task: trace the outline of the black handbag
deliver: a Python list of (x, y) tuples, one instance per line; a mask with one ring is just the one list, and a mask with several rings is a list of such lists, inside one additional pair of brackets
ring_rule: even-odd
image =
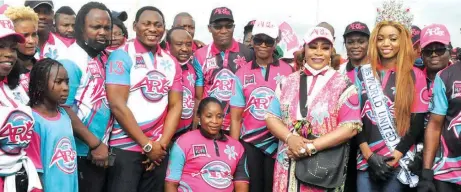
[[(312, 156), (301, 159), (296, 161), (295, 170), (295, 176), (301, 183), (329, 189), (340, 187), (344, 182), (346, 178), (347, 166), (349, 155), (349, 146), (347, 142), (346, 143), (324, 150), (323, 150)], [(300, 80), (300, 89), (299, 100), (302, 118), (306, 118), (307, 114), (307, 81), (306, 83), (307, 76), (302, 73)], [(306, 139), (312, 140), (318, 138), (310, 133)]]

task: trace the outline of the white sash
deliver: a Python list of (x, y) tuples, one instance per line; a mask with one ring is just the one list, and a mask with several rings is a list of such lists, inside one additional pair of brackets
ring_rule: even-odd
[[(374, 117), (381, 135), (388, 149), (393, 152), (400, 141), (400, 136), (396, 133), (395, 128), (395, 124), (391, 114), (388, 108), (381, 85), (380, 81), (374, 77), (372, 69), (370, 64), (361, 66), (361, 71), (363, 78), (364, 83), (368, 98), (371, 104)], [(398, 175), (398, 180), (402, 183), (410, 186), (411, 188), (416, 187), (419, 180), (418, 176), (411, 173), (408, 168), (408, 163), (414, 159), (414, 152), (410, 149), (404, 156), (404, 157), (399, 160), (399, 164), (402, 168)]]

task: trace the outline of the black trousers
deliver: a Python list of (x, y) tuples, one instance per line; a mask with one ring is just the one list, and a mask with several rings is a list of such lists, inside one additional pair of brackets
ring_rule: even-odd
[(105, 184), (106, 182), (106, 174), (107, 170), (105, 168), (99, 167), (94, 164), (89, 160), (88, 160), (86, 156), (78, 156), (77, 160), (78, 166), (78, 178), (79, 192), (102, 192)]
[(112, 152), (116, 154), (116, 157), (114, 166), (108, 169), (108, 174), (107, 191), (112, 192), (163, 192), (168, 162), (168, 154), (162, 162), (160, 166), (155, 167), (154, 170), (148, 171), (145, 170), (146, 166), (141, 163), (147, 159), (148, 157), (139, 152), (128, 151), (116, 148), (112, 148)]
[(461, 185), (458, 185), (454, 183), (445, 182), (436, 180), (434, 180), (434, 184), (436, 188), (437, 192), (461, 192)]
[(250, 177), (250, 192), (272, 192), (274, 169), (275, 159), (267, 155), (253, 145), (252, 144), (241, 141), (242, 145), (244, 146), (247, 157), (247, 165)]

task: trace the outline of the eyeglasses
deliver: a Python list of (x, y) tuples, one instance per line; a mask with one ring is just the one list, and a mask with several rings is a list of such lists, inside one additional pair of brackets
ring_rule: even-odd
[(227, 24), (223, 25), (219, 24), (210, 24), (210, 28), (211, 27), (216, 30), (222, 30), (220, 29), (225, 28), (229, 30), (234, 28), (236, 26), (232, 23)]
[(253, 44), (257, 46), (261, 46), (263, 43), (267, 46), (270, 47), (274, 46), (275, 42), (275, 39), (269, 38), (253, 37)]
[(436, 55), (438, 56), (442, 56), (447, 50), (447, 48), (437, 48), (435, 49), (424, 49), (421, 51), (424, 56), (430, 56), (435, 52)]

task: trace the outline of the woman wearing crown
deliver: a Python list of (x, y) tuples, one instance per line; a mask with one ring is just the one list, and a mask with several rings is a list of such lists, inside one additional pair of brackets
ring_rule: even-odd
[(362, 85), (359, 89), (360, 94), (363, 131), (356, 136), (361, 152), (358, 156), (357, 163), (358, 175), (357, 182), (358, 192), (379, 191), (400, 192), (405, 185), (412, 187), (417, 186), (418, 178), (408, 170), (407, 164), (413, 157), (415, 140), (423, 132), (424, 122), (424, 115), (428, 107), (421, 94), (427, 94), (424, 74), (418, 69), (412, 66), (415, 59), (412, 47), (410, 27), (412, 19), (408, 9), (402, 9), (402, 4), (392, 0), (384, 3), (383, 9), (378, 11), (377, 24), (371, 35), (368, 53), (371, 63), (363, 66), (359, 70), (358, 79)]

